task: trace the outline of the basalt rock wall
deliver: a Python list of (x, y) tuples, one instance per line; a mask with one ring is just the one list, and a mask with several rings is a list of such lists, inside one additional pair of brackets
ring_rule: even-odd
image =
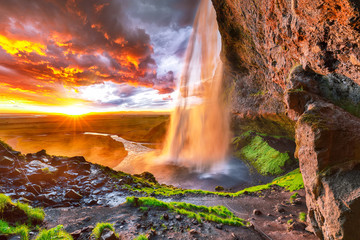
[(356, 239), (360, 234), (359, 222), (360, 212), (360, 187), (359, 183), (360, 140), (360, 0), (212, 0), (216, 10), (223, 45), (222, 58), (226, 65), (224, 90), (229, 99), (234, 119), (234, 127), (244, 131), (248, 128), (261, 129), (265, 131), (282, 131), (294, 137), (297, 145), (296, 155), (299, 159), (300, 165), (304, 180), (307, 200), (309, 229), (322, 239)]

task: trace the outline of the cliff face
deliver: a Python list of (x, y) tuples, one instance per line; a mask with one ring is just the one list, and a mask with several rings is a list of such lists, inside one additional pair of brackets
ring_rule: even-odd
[(261, 119), (262, 129), (266, 129), (267, 122), (278, 123), (277, 127), (290, 134), (296, 133), (297, 154), (304, 180), (308, 207), (308, 222), (317, 236), (326, 239), (353, 239), (360, 234), (359, 223), (355, 220), (360, 214), (360, 186), (358, 185), (360, 173), (357, 166), (360, 161), (360, 85), (360, 1), (354, 0), (213, 0), (223, 41), (223, 49), (222, 56), (226, 66), (226, 90), (230, 98), (233, 113), (238, 119), (235, 125), (249, 122), (248, 118)]
[(333, 73), (348, 77), (358, 84), (360, 83), (360, 17), (359, 13), (360, 3), (356, 0), (339, 1), (335, 0), (247, 0), (212, 0), (218, 15), (219, 26), (223, 41), (223, 58), (234, 81), (233, 112), (240, 113), (277, 113), (286, 111), (281, 101), (286, 88), (286, 80), (292, 68), (301, 64), (305, 69), (309, 68), (322, 75)]

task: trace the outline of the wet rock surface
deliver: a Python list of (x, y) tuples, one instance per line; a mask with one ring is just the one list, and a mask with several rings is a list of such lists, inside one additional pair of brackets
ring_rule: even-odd
[[(300, 169), (303, 176), (306, 193), (306, 201), (308, 208), (308, 221), (311, 229), (320, 239), (357, 239), (360, 233), (358, 228), (359, 224), (360, 208), (359, 182), (360, 178), (360, 119), (346, 111), (341, 104), (334, 105), (335, 102), (328, 98), (321, 92), (328, 92), (322, 85), (322, 77), (317, 74), (305, 70), (299, 67), (290, 74), (289, 89), (285, 97), (285, 103), (287, 104), (289, 116), (297, 121), (296, 130), (297, 155), (300, 162)], [(344, 85), (339, 92), (351, 99), (351, 93), (356, 92), (357, 88), (350, 90)]]
[[(208, 206), (223, 205), (227, 207), (239, 217), (251, 221), (253, 227), (235, 227), (212, 222), (203, 221), (200, 223), (183, 215), (166, 210), (156, 208), (140, 209), (124, 204), (126, 196), (136, 195), (141, 196), (146, 195), (129, 191), (127, 185), (134, 186), (140, 184), (134, 176), (112, 170), (108, 168), (86, 162), (82, 157), (75, 157), (71, 158), (50, 156), (43, 152), (24, 156), (5, 147), (0, 145), (0, 156), (9, 156), (0, 167), (8, 170), (0, 176), (1, 192), (12, 197), (12, 199), (27, 202), (34, 206), (44, 207), (46, 217), (42, 227), (49, 229), (60, 224), (76, 239), (89, 239), (92, 231), (98, 222), (109, 222), (114, 224), (115, 232), (119, 234), (121, 239), (132, 239), (140, 234), (145, 234), (151, 239), (266, 239), (266, 235), (282, 237), (273, 239), (313, 239), (313, 235), (305, 231), (296, 229), (290, 233), (287, 228), (286, 220), (292, 219), (296, 220), (300, 212), (306, 212), (305, 204), (293, 205), (288, 202), (291, 193), (275, 186), (261, 193), (250, 193), (234, 198), (229, 198), (216, 196), (208, 197), (198, 194), (187, 194), (168, 199), (164, 197), (157, 196), (166, 201), (181, 201)], [(288, 215), (278, 213), (274, 210), (274, 206), (279, 203), (284, 203)], [(156, 182), (151, 173), (145, 173), (137, 176), (149, 181)], [(106, 239), (114, 239), (114, 235), (106, 231)], [(253, 215), (254, 209), (255, 209), (263, 214)], [(278, 217), (282, 217), (281, 221), (273, 223)], [(21, 220), (21, 214), (18, 219), (14, 219), (15, 222)], [(35, 182), (29, 181), (30, 177)], [(145, 181), (140, 183), (146, 185)]]
[(121, 174), (108, 168), (86, 162), (83, 157), (72, 157), (72, 158), (52, 156), (46, 154), (44, 150), (34, 154), (28, 154), (24, 156), (17, 152), (10, 151), (0, 145), (0, 169), (1, 173), (0, 182), (0, 192), (5, 193), (10, 196), (15, 200), (19, 199), (29, 201), (33, 206), (52, 207), (87, 206), (100, 205), (113, 206), (125, 201), (126, 189), (121, 188), (126, 184), (135, 184), (134, 179), (129, 174)]

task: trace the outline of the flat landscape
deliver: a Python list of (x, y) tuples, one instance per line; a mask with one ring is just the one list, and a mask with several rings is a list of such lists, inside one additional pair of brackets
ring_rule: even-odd
[(15, 149), (24, 153), (32, 153), (45, 149), (50, 155), (73, 156), (83, 156), (89, 161), (93, 163), (98, 163), (110, 167), (114, 167), (122, 161), (127, 156), (127, 152), (124, 147), (123, 143), (116, 141), (109, 136), (83, 134), (87, 132), (116, 135), (130, 141), (145, 143), (146, 146), (155, 148), (159, 146), (166, 132), (166, 125), (170, 116), (159, 114), (148, 115), (122, 114), (100, 115), (66, 116), (67, 115), (17, 115), (0, 115), (0, 139), (6, 142)]

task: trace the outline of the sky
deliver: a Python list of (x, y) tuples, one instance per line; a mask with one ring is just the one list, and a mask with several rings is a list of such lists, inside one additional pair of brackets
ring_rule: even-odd
[(11, 0), (9, 1), (0, 1), (0, 112), (35, 111), (71, 113), (85, 113), (89, 112), (167, 110), (172, 108), (177, 95), (176, 84), (182, 69), (184, 55), (192, 29), (192, 25), (200, 0), (31, 0)]

